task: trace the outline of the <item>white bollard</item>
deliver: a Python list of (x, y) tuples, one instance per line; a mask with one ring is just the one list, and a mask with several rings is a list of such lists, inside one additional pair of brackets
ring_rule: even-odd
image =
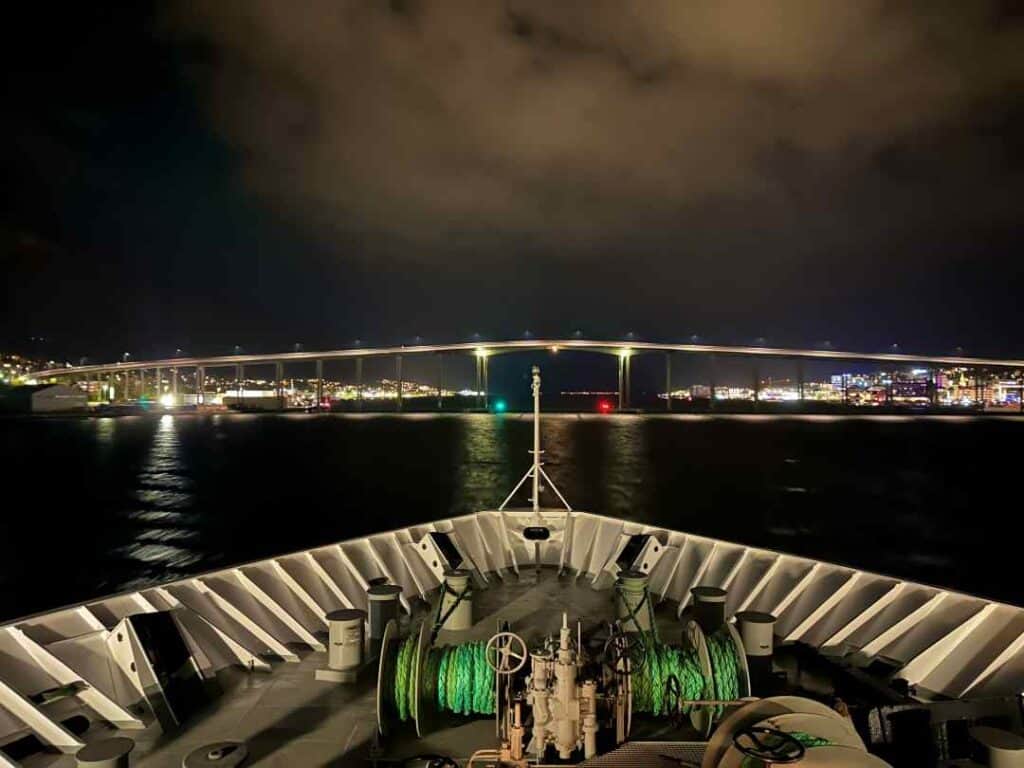
[(363, 665), (364, 643), (364, 627), (367, 613), (359, 609), (342, 609), (328, 613), (325, 617), (329, 625), (328, 668), (316, 670), (315, 680), (333, 682), (355, 682), (359, 668)]

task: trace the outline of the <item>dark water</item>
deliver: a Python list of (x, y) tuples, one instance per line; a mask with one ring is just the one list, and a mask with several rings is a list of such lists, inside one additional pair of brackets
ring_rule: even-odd
[[(532, 422), (518, 416), (192, 415), (83, 419), (10, 419), (0, 422), (0, 463), (5, 501), (0, 519), (0, 618), (10, 618), (107, 593), (381, 530), (497, 506), (528, 466)], [(1024, 421), (990, 418), (813, 417), (799, 418), (755, 417), (551, 416), (543, 424), (548, 473), (577, 508), (836, 561), (1020, 603), (1019, 540), (1015, 535)]]

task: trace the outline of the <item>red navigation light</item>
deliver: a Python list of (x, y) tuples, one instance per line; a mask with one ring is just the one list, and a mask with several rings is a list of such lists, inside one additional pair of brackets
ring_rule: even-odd
[(606, 400), (601, 400), (598, 404), (598, 408), (599, 412), (604, 413), (610, 413), (612, 409), (611, 403)]

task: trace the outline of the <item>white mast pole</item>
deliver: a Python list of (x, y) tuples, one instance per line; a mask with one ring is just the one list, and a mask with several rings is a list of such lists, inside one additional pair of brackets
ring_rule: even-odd
[(533, 458), (531, 466), (498, 508), (499, 511), (504, 509), (527, 480), (532, 478), (532, 509), (540, 526), (544, 523), (540, 511), (540, 501), (539, 497), (541, 490), (540, 481), (542, 477), (550, 488), (557, 496), (567, 510), (572, 511), (571, 507), (551, 480), (544, 471), (541, 459), (543, 452), (540, 447), (540, 387), (541, 383), (540, 370), (538, 366), (532, 366), (532, 387), (534, 406), (534, 437), (532, 454)]
[(533, 511), (539, 515), (539, 484), (541, 463), (540, 458), (541, 454), (540, 443), (540, 392), (541, 380), (539, 367), (535, 365), (532, 369), (532, 384), (534, 415), (534, 437), (533, 444), (532, 493)]

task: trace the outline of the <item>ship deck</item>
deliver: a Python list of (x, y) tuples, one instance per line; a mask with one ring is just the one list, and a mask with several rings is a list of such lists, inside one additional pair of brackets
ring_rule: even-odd
[[(245, 766), (337, 766), (357, 764), (376, 757), (384, 766), (416, 754), (433, 753), (466, 759), (475, 749), (496, 747), (494, 718), (459, 718), (433, 734), (417, 739), (412, 723), (405, 723), (381, 745), (376, 738), (376, 660), (371, 657), (354, 685), (315, 681), (315, 670), (326, 666), (326, 653), (295, 646), (298, 663), (275, 663), (271, 672), (248, 672), (232, 667), (217, 674), (223, 693), (174, 733), (164, 735), (155, 721), (142, 731), (120, 731), (97, 724), (82, 737), (87, 741), (121, 735), (136, 741), (132, 764), (144, 768), (180, 768), (183, 758), (195, 749), (219, 740), (245, 741), (249, 754)], [(587, 577), (559, 576), (555, 568), (544, 567), (538, 580), (535, 570), (523, 570), (521, 577), (509, 572), (504, 581), (492, 575), (487, 587), (474, 593), (474, 627), (462, 633), (441, 632), (439, 644), (488, 639), (496, 630), (497, 621), (507, 621), (529, 644), (559, 630), (564, 611), (571, 622), (582, 618), (585, 631), (613, 618), (612, 589), (595, 589)], [(679, 635), (674, 602), (666, 600), (655, 614), (665, 637)], [(24, 761), (23, 766), (75, 767), (74, 756), (49, 756)], [(408, 620), (414, 622), (425, 616), (430, 620), (429, 607), (421, 602)]]

